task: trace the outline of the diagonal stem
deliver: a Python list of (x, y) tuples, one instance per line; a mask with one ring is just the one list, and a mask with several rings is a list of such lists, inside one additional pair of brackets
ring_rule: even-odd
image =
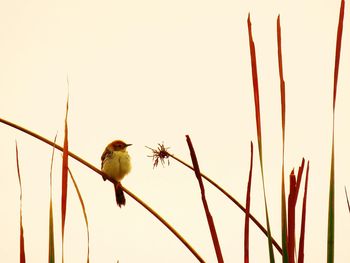
[[(154, 216), (174, 234), (187, 248), (197, 259), (200, 262), (205, 262), (204, 260), (192, 246), (180, 235), (175, 228), (171, 226), (168, 222), (147, 204), (129, 190), (123, 187), (124, 192), (128, 194), (132, 198), (142, 206)], [(63, 147), (62, 147), (47, 139), (42, 136), (16, 124), (1, 118), (0, 117), (0, 122), (23, 132), (63, 152)], [(105, 174), (94, 166), (77, 155), (71, 152), (68, 152), (69, 156), (86, 166), (103, 177), (105, 177)], [(113, 183), (117, 183), (111, 179), (107, 179)]]
[[(216, 188), (222, 193), (229, 199), (239, 208), (245, 213), (246, 213), (246, 208), (237, 200), (224, 189), (218, 184), (210, 178), (204, 174), (202, 173), (201, 172), (201, 176), (212, 185)], [(249, 212), (249, 217), (262, 232), (267, 236), (268, 236), (268, 232), (267, 231), (261, 223), (250, 213)], [(174, 155), (169, 153), (168, 152), (168, 156), (172, 158), (190, 169), (194, 171), (194, 168), (185, 162)], [(274, 246), (278, 251), (281, 255), (282, 253), (282, 249), (274, 238), (270, 237), (272, 238), (272, 242)]]

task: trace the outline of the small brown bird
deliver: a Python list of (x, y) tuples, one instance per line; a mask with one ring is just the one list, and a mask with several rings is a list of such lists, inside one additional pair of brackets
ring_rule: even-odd
[(119, 182), (125, 177), (125, 175), (129, 173), (131, 169), (131, 164), (130, 157), (127, 151), (127, 147), (133, 144), (128, 144), (120, 140), (116, 140), (108, 144), (103, 153), (101, 157), (101, 170), (106, 174), (108, 178), (116, 181), (117, 183), (114, 184), (115, 190), (116, 200), (119, 207), (126, 204), (125, 198), (123, 190)]

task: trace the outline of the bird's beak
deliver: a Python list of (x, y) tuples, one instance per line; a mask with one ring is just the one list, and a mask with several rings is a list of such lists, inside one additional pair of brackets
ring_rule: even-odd
[(126, 144), (126, 147), (128, 147), (132, 145), (133, 144)]

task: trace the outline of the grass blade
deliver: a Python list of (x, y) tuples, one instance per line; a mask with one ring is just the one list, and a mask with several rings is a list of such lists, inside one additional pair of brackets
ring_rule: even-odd
[(281, 40), (281, 32), (280, 19), (280, 15), (278, 15), (277, 22), (277, 34), (278, 54), (278, 61), (279, 69), (280, 83), (281, 103), (281, 108), (282, 128), (283, 149), (284, 149), (285, 131), (285, 113), (286, 109), (285, 96), (285, 83), (283, 73), (283, 66)]
[(250, 166), (248, 183), (247, 187), (246, 200), (246, 207), (245, 222), (244, 241), (244, 261), (245, 263), (249, 263), (249, 222), (250, 206), (250, 202), (251, 182), (252, 178), (253, 158), (253, 144), (251, 141), (251, 153)]
[(343, 0), (341, 2), (339, 17), (337, 33), (336, 48), (335, 60), (334, 75), (333, 98), (333, 113), (332, 136), (332, 143), (331, 164), (330, 179), (329, 194), (328, 223), (327, 246), (327, 263), (334, 263), (334, 216), (335, 218), (334, 209), (335, 182), (334, 161), (335, 157), (334, 156), (334, 127), (335, 107), (337, 91), (337, 87), (340, 57), (343, 26), (345, 3), (345, 1)]
[(329, 194), (328, 213), (328, 222), (327, 243), (327, 262), (329, 263), (333, 263), (334, 261), (334, 183), (335, 185), (334, 178), (334, 143), (332, 143), (331, 165), (330, 180)]
[(200, 171), (196, 155), (190, 138), (187, 134), (186, 136), (187, 144), (188, 144), (193, 165), (195, 172), (200, 188), (201, 193), (202, 201), (207, 219), (210, 231), (214, 246), (218, 262), (223, 263), (224, 261), (222, 255), (220, 246), (215, 227), (214, 221), (209, 210), (205, 195), (205, 191)]
[(299, 243), (298, 262), (299, 263), (303, 263), (304, 261), (304, 249), (305, 231), (306, 214), (306, 210), (307, 192), (308, 186), (309, 168), (309, 163), (308, 161), (306, 172), (305, 185), (304, 189), (304, 193), (302, 209), (302, 215), (301, 226)]
[(55, 257), (54, 240), (54, 229), (53, 216), (52, 199), (53, 198), (50, 198), (49, 223), (49, 245), (48, 262), (50, 263), (54, 263), (55, 261)]
[(249, 40), (250, 48), (251, 64), (252, 72), (253, 88), (254, 94), (255, 110), (256, 122), (257, 132), (257, 136), (259, 152), (260, 163), (262, 178), (264, 198), (265, 210), (268, 238), (268, 245), (270, 261), (271, 263), (275, 262), (273, 249), (272, 244), (271, 232), (269, 220), (267, 201), (266, 194), (264, 176), (263, 162), (262, 151), (262, 142), (261, 129), (260, 108), (259, 91), (258, 84), (258, 80), (257, 67), (256, 58), (255, 45), (253, 39), (251, 26), (250, 15), (249, 13), (247, 22), (248, 26)]
[(70, 169), (68, 167), (68, 170), (69, 174), (74, 186), (80, 202), (82, 209), (85, 221), (87, 232), (87, 263), (89, 263), (89, 256), (90, 246), (89, 229), (88, 220), (85, 207), (84, 202), (82, 197), (78, 186)]
[[(50, 172), (50, 199), (49, 218), (49, 244), (48, 261), (49, 263), (53, 263), (55, 262), (54, 235), (54, 227), (53, 216), (52, 197), (52, 173), (53, 163), (54, 157), (55, 147), (53, 147), (51, 159)], [(54, 144), (56, 144), (57, 134), (56, 135), (54, 139)]]
[(282, 169), (281, 192), (281, 227), (282, 239), (283, 259), (283, 263), (288, 263), (287, 235), (287, 222), (286, 205), (286, 201), (284, 171), (285, 144), (285, 113), (286, 109), (285, 96), (285, 83), (283, 75), (283, 68), (281, 40), (281, 32), (280, 19), (280, 15), (278, 15), (277, 22), (277, 35), (278, 57), (279, 72), (280, 80), (281, 107), (282, 131)]
[(66, 214), (67, 194), (67, 190), (68, 186), (67, 182), (68, 176), (68, 125), (67, 121), (68, 113), (68, 105), (69, 101), (67, 97), (66, 109), (64, 132), (64, 141), (63, 150), (62, 171), (62, 190), (61, 201), (61, 205), (62, 231), (62, 263), (64, 262), (64, 234), (65, 222)]
[(25, 263), (26, 261), (25, 253), (24, 238), (24, 234), (22, 220), (22, 185), (21, 180), (20, 169), (18, 153), (18, 149), (17, 142), (16, 143), (16, 161), (18, 177), (19, 181), (20, 191), (20, 263)]
[(338, 79), (339, 65), (341, 49), (342, 35), (343, 27), (344, 13), (345, 5), (345, 1), (343, 0), (341, 0), (341, 5), (340, 9), (338, 25), (337, 34), (336, 50), (335, 59), (334, 78), (333, 100), (333, 112), (335, 109), (336, 98), (337, 92), (337, 85)]
[(350, 213), (350, 204), (348, 196), (346, 186), (345, 188), (345, 193), (348, 207)]
[(295, 210), (298, 197), (298, 194), (302, 177), (303, 172), (304, 168), (305, 160), (303, 157), (301, 165), (299, 167), (297, 176), (295, 176), (294, 169), (292, 171), (290, 175), (290, 191), (288, 199), (288, 227), (287, 231), (288, 231), (287, 239), (288, 257), (288, 261), (292, 263), (296, 262), (295, 261), (295, 253), (294, 253), (296, 249), (295, 232)]
[(300, 187), (302, 176), (302, 175), (304, 168), (305, 163), (305, 159), (303, 157), (301, 165), (299, 166), (297, 178), (296, 187), (296, 195), (295, 202), (297, 199)]
[(294, 263), (295, 238), (295, 214), (296, 194), (296, 178), (294, 173), (294, 169), (293, 169), (290, 175), (290, 190), (288, 200), (288, 248), (288, 252), (289, 262)]

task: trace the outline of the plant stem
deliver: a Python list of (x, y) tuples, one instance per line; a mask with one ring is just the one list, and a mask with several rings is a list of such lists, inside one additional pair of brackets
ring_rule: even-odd
[[(229, 199), (239, 208), (245, 213), (246, 213), (246, 208), (238, 201), (231, 195), (219, 185), (217, 183), (207, 176), (205, 174), (201, 173), (202, 177), (216, 188), (222, 193)], [(249, 213), (249, 217), (262, 232), (267, 236), (268, 236), (267, 230), (264, 227), (251, 213)], [(194, 171), (194, 168), (185, 162), (174, 155), (169, 153), (168, 152), (169, 157), (170, 157), (182, 164), (190, 169)], [(282, 249), (274, 238), (270, 237), (272, 238), (272, 242), (274, 246), (282, 256)]]
[[(129, 190), (123, 187), (124, 192), (128, 194), (132, 198), (142, 206), (154, 216), (165, 226), (183, 243), (192, 254), (196, 257), (199, 262), (205, 262), (204, 260), (198, 253), (181, 235), (177, 230), (173, 227), (161, 216), (147, 204)], [(23, 132), (59, 150), (63, 152), (63, 147), (60, 146), (38, 134), (16, 124), (1, 118), (0, 117), (0, 122)], [(89, 168), (103, 177), (105, 177), (104, 173), (91, 164), (72, 152), (68, 152), (68, 155), (77, 161), (81, 163)], [(105, 178), (111, 182), (113, 183), (117, 183), (111, 179)]]

